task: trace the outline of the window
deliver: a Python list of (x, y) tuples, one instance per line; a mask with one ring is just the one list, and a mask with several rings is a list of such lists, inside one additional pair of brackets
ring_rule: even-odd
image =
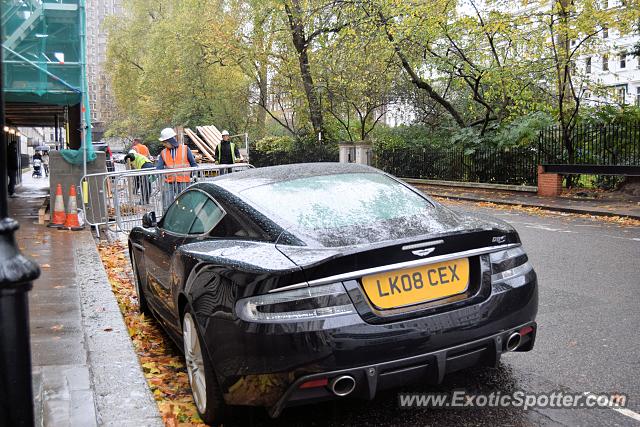
[(587, 57), (585, 61), (585, 70), (586, 74), (590, 74), (591, 72), (591, 57)]
[(256, 240), (265, 240), (269, 237), (256, 225), (242, 214), (238, 212), (229, 212), (213, 229), (210, 234), (212, 237), (229, 238), (237, 239), (242, 238), (250, 238)]
[(225, 211), (210, 199), (208, 199), (197, 213), (196, 217), (189, 231), (189, 234), (194, 235), (202, 234), (209, 231), (218, 224), (225, 215)]
[(173, 233), (180, 234), (187, 234), (195, 220), (197, 214), (209, 198), (202, 192), (193, 190), (186, 192), (177, 198), (169, 208), (162, 219), (161, 228)]
[(606, 54), (602, 56), (602, 70), (605, 71), (609, 71), (608, 55)]
[(617, 88), (617, 101), (619, 104), (624, 105), (626, 102), (626, 91), (624, 87), (619, 87), (621, 88)]
[(626, 51), (622, 51), (620, 54), (620, 68), (622, 69), (626, 68), (626, 58), (627, 54)]
[(636, 94), (635, 105), (640, 107), (640, 86), (636, 87)]
[(433, 227), (433, 205), (425, 198), (384, 175), (375, 173), (347, 173), (342, 174), (314, 176), (277, 182), (254, 187), (241, 192), (242, 196), (265, 212), (271, 213), (271, 217), (286, 227), (329, 247), (376, 242), (395, 239), (401, 236), (426, 234), (429, 227)]

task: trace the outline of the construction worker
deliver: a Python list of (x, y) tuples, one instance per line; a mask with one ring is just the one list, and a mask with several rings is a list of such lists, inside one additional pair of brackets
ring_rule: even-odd
[[(230, 141), (230, 136), (228, 130), (223, 130), (221, 134), (222, 136), (222, 141), (216, 146), (214, 156), (217, 164), (224, 165), (233, 165), (234, 163), (241, 162), (244, 160), (240, 153), (238, 148), (234, 143)], [(223, 174), (231, 171), (231, 169), (224, 169), (219, 172)]]
[[(156, 169), (178, 169), (192, 167), (197, 167), (193, 154), (187, 146), (178, 142), (176, 138), (176, 132), (171, 128), (166, 128), (161, 131), (159, 140), (164, 143), (164, 148), (158, 157), (156, 165)], [(191, 180), (191, 174), (188, 172), (182, 173), (168, 174), (164, 175), (163, 190), (163, 212), (165, 212), (176, 196), (186, 188)]]
[[(142, 170), (143, 169), (151, 169), (155, 168), (154, 164), (147, 157), (140, 154), (135, 150), (131, 149), (124, 159), (124, 160), (130, 164), (132, 169)], [(136, 191), (137, 193), (137, 188), (141, 188), (141, 196), (143, 204), (148, 204), (151, 192), (151, 181), (148, 176), (136, 177), (135, 183)]]
[(138, 138), (134, 138), (132, 147), (130, 147), (138, 153), (146, 157), (147, 159), (151, 159), (150, 153), (148, 147), (144, 145), (140, 139)]

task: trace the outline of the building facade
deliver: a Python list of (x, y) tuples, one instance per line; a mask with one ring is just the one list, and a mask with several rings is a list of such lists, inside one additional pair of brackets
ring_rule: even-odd
[(640, 41), (640, 36), (636, 34), (621, 34), (616, 31), (603, 29), (599, 36), (603, 39), (603, 46), (597, 54), (586, 56), (580, 59), (580, 64), (583, 68), (582, 72), (593, 85), (602, 88), (606, 92), (589, 90), (585, 94), (585, 100), (590, 104), (640, 105), (640, 57), (633, 54), (635, 47)]
[(114, 106), (113, 98), (110, 88), (109, 79), (104, 70), (104, 63), (106, 59), (107, 39), (107, 33), (104, 27), (105, 19), (109, 16), (123, 14), (122, 0), (87, 0), (86, 5), (87, 33), (87, 77), (92, 125), (93, 141), (100, 141), (105, 133), (105, 127), (111, 119)]

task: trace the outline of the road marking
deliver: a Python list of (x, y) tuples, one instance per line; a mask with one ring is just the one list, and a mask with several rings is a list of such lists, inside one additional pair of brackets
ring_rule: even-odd
[(584, 392), (583, 395), (592, 397), (594, 399), (605, 399), (607, 405), (613, 405), (611, 406), (606, 406), (610, 409), (637, 421), (640, 421), (640, 414), (626, 408), (619, 407), (611, 402), (610, 400), (603, 396), (597, 396), (592, 393), (588, 392)]
[(640, 238), (631, 238), (618, 236), (608, 235), (603, 235), (603, 237), (615, 238), (616, 239), (627, 240), (640, 242)]
[(537, 225), (525, 225), (525, 227), (529, 228), (542, 230), (545, 231), (559, 232), (568, 233), (572, 233), (572, 231), (568, 230), (558, 229), (560, 228), (553, 228), (545, 225), (539, 224), (535, 224)]

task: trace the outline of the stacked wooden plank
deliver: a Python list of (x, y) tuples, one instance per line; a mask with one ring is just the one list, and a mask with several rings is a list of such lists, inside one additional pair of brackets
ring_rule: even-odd
[(222, 139), (221, 133), (213, 124), (208, 126), (200, 126), (196, 127), (197, 130), (210, 145), (215, 148), (219, 144)]
[(215, 150), (215, 146), (211, 147), (208, 143), (199, 138), (195, 132), (188, 128), (185, 128), (184, 131), (187, 136), (192, 140), (202, 154), (207, 160), (211, 162), (215, 162), (214, 155)]
[(198, 148), (204, 158), (208, 161), (215, 162), (215, 149), (222, 139), (222, 136), (219, 130), (213, 125), (209, 125), (207, 126), (197, 126), (196, 129), (199, 134), (188, 128), (184, 128), (184, 133), (191, 139)]

